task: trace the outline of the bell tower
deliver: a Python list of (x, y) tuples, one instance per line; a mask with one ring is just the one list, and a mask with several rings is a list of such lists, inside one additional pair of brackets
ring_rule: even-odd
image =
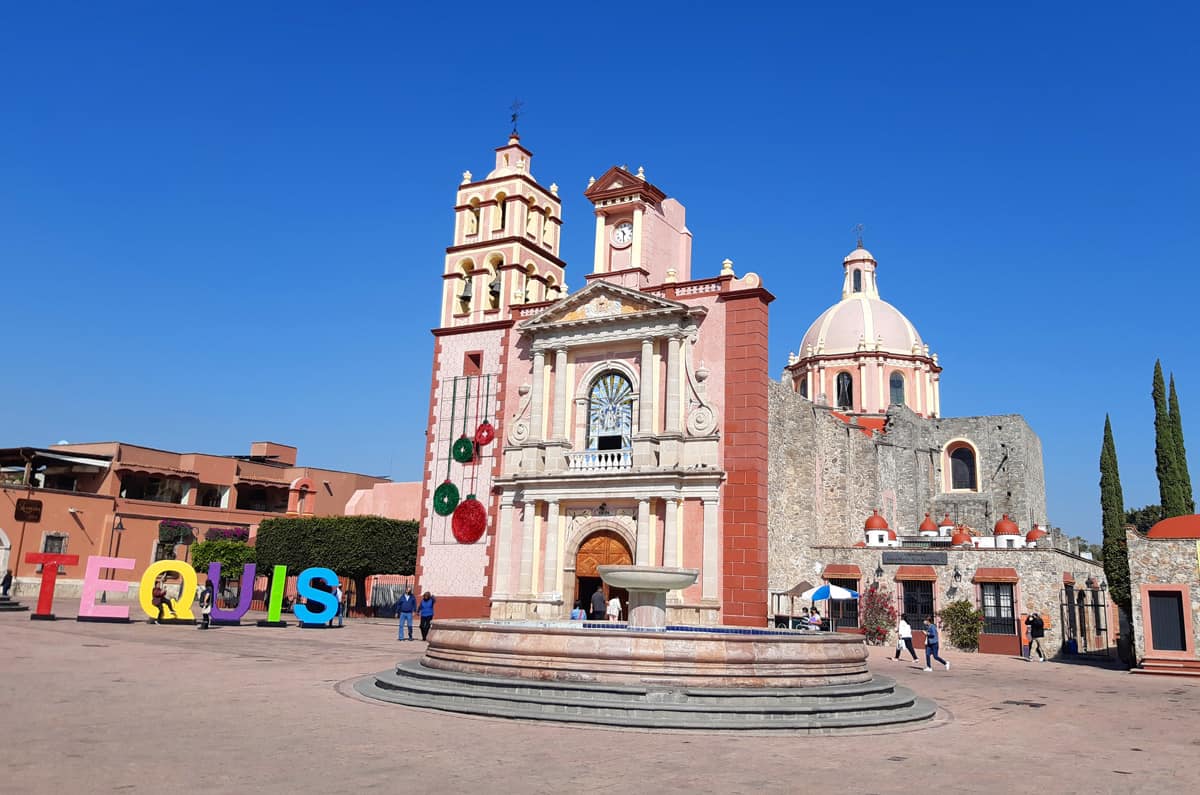
[(470, 171), (464, 171), (456, 196), (453, 244), (446, 249), (440, 327), (462, 326), (507, 319), (513, 306), (552, 300), (567, 294), (564, 279), (565, 264), (558, 256), (561, 225), (561, 205), (556, 184), (543, 188), (531, 174), (532, 153), (522, 146), (515, 128), (505, 145), (495, 149), (495, 165), (485, 178), (476, 181)]

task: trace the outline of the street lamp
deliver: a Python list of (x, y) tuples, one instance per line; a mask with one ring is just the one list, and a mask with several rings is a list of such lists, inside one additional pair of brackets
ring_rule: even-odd
[[(113, 537), (117, 535), (117, 552), (119, 555), (120, 539), (119, 533), (123, 533), (125, 529), (123, 523), (122, 518), (118, 515), (116, 519), (109, 538), (108, 551), (108, 556), (113, 558)], [(107, 604), (107, 591), (103, 590), (101, 596), (101, 604)], [(108, 579), (112, 578), (114, 570), (111, 568), (108, 569)]]
[(874, 573), (876, 580), (882, 578), (884, 574), (884, 570), (883, 570), (881, 565), (877, 565), (876, 569), (875, 569)]
[(955, 583), (961, 583), (962, 575), (957, 565), (956, 564), (953, 574), (953, 579)]

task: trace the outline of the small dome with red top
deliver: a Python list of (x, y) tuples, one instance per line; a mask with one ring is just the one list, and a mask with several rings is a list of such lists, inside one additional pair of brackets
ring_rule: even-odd
[(972, 537), (963, 526), (959, 526), (955, 531), (951, 539), (952, 546), (959, 546), (965, 544), (972, 544)]
[(931, 518), (930, 514), (926, 513), (923, 521), (919, 527), (919, 531), (937, 532), (938, 526)]
[(876, 508), (871, 516), (867, 518), (864, 528), (867, 530), (889, 530), (888, 522), (880, 515), (878, 510)]
[(1010, 519), (1008, 515), (1004, 514), (1001, 520), (996, 523), (994, 527), (994, 535), (1021, 535), (1018, 525)]
[(1034, 524), (1033, 527), (1026, 536), (1027, 543), (1033, 543), (1042, 538), (1048, 536), (1047, 532), (1039, 528), (1037, 524)]

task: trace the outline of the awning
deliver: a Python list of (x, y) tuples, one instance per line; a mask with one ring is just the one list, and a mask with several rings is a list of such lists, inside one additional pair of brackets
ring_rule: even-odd
[(813, 587), (813, 585), (807, 581), (802, 581), (783, 594), (790, 597), (797, 597), (799, 596)]
[(159, 475), (187, 479), (198, 479), (198, 473), (193, 470), (188, 470), (126, 462), (118, 462), (113, 465), (117, 472), (139, 472), (152, 475)]
[(1015, 583), (1019, 581), (1018, 574), (1014, 568), (1004, 567), (985, 567), (976, 569), (975, 573), (972, 579), (972, 583), (981, 583), (985, 582), (996, 583)]
[(900, 565), (896, 571), (894, 579), (897, 580), (937, 581), (937, 575), (933, 567), (926, 565)]
[(860, 568), (854, 564), (827, 564), (824, 569), (821, 576), (827, 580), (832, 578), (847, 579), (862, 579), (862, 574)]

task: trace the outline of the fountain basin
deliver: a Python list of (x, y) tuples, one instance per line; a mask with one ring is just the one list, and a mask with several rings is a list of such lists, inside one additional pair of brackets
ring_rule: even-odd
[(508, 678), (547, 681), (733, 688), (772, 687), (806, 687), (864, 683), (871, 679), (863, 637), (857, 635), (727, 627), (683, 627), (640, 629), (602, 623), (511, 621), (457, 619), (435, 621), (422, 664), (427, 668)]
[(602, 565), (596, 568), (602, 579), (610, 585), (630, 591), (661, 592), (684, 589), (694, 584), (699, 574), (699, 569), (660, 567), (609, 565)]

